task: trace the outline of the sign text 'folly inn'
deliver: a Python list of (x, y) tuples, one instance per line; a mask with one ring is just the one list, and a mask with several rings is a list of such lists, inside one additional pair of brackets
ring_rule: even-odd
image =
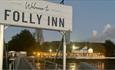
[(56, 4), (45, 1), (36, 1), (32, 0), (34, 1), (28, 0), (29, 1), (23, 0), (25, 1), (20, 0), (22, 1), (14, 0), (4, 0), (0, 2), (0, 23), (6, 25), (21, 26), (26, 27), (39, 28), (44, 29), (59, 30), (71, 31), (72, 29), (72, 7), (68, 6), (60, 5), (61, 4)]

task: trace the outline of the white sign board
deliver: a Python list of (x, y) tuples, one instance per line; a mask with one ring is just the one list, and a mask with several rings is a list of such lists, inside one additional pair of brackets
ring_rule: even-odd
[(59, 4), (51, 3), (46, 1), (28, 0), (18, 0), (20, 1), (16, 0), (0, 0), (0, 24), (9, 25), (19, 26), (30, 27), (35, 28), (48, 29), (57, 30), (72, 31), (72, 8), (71, 6), (67, 6)]

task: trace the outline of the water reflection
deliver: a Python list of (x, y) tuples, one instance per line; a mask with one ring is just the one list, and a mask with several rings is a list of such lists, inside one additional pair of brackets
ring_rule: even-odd
[(69, 70), (74, 70), (78, 69), (77, 63), (69, 63), (68, 67), (69, 65)]
[(69, 68), (69, 70), (78, 70), (82, 69), (87, 70), (85, 69), (95, 70), (93, 69), (98, 70), (104, 70), (104, 63), (103, 62), (93, 63), (81, 62), (79, 63), (70, 63), (68, 64)]
[[(66, 60), (70, 62), (67, 62), (67, 70), (80, 70), (81, 68), (84, 68), (84, 67), (87, 68), (85, 69), (86, 70), (86, 69), (90, 69), (91, 70), (91, 69), (94, 69), (94, 70), (105, 70), (105, 68), (107, 68), (107, 67), (105, 67), (106, 65), (105, 61), (102, 60), (92, 60), (90, 61), (90, 60), (73, 60), (73, 61)], [(38, 67), (39, 70), (48, 70), (49, 69), (50, 70), (50, 69), (58, 69), (58, 70), (61, 70), (64, 67), (61, 65), (61, 63), (57, 63), (57, 64), (56, 63), (52, 63), (52, 62), (40, 62), (40, 63), (36, 63), (36, 65)], [(59, 62), (60, 60), (57, 60)], [(85, 64), (84, 64), (85, 63)], [(85, 66), (84, 66), (85, 65)]]

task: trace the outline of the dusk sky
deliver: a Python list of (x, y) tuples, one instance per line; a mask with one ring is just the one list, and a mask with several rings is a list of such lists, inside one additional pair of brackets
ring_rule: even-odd
[[(96, 40), (100, 41), (104, 41), (106, 39), (110, 39), (114, 40), (115, 36), (115, 0), (65, 0), (65, 5), (69, 5), (73, 7), (73, 21), (72, 26), (73, 24), (73, 30), (71, 34), (71, 41), (96, 41)], [(51, 31), (46, 31), (45, 29), (44, 33), (44, 37), (45, 41), (50, 41), (61, 40), (61, 36), (59, 32)], [(16, 35), (15, 34), (20, 32), (23, 28), (12, 27), (8, 27), (5, 31), (5, 38), (6, 42), (9, 40), (11, 40), (12, 36)], [(48, 1), (58, 3), (61, 1), (59, 0), (50, 0)], [(32, 33), (33, 32), (35, 31), (30, 29)]]

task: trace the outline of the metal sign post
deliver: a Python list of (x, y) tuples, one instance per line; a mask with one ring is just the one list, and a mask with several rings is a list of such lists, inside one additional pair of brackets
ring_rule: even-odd
[(63, 70), (66, 70), (66, 43), (65, 32), (63, 32)]
[(0, 57), (1, 55), (0, 60), (0, 70), (3, 70), (3, 52), (4, 40), (4, 25), (0, 25)]

